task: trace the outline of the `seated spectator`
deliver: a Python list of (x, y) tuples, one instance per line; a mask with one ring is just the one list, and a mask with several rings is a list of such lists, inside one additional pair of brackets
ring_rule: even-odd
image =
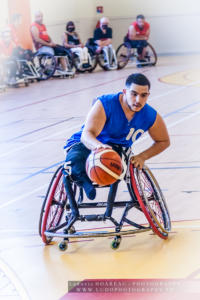
[(2, 30), (0, 37), (0, 57), (1, 63), (3, 66), (3, 75), (2, 75), (7, 84), (12, 85), (16, 84), (16, 75), (18, 68), (16, 60), (13, 57), (13, 52), (14, 52), (16, 48), (16, 44), (15, 43), (12, 39), (10, 28), (6, 28)]
[(139, 15), (136, 17), (136, 21), (131, 24), (128, 31), (127, 35), (124, 40), (130, 43), (132, 48), (137, 48), (138, 54), (138, 60), (141, 62), (146, 62), (145, 58), (146, 50), (147, 44), (148, 46), (147, 40), (149, 39), (150, 31), (150, 24), (145, 21), (145, 17), (143, 15)]
[(76, 53), (79, 57), (81, 62), (81, 64), (87, 64), (89, 61), (90, 63), (90, 56), (88, 52), (88, 48), (83, 45), (78, 34), (75, 30), (75, 26), (73, 22), (71, 21), (69, 21), (66, 25), (66, 31), (63, 36), (63, 46), (70, 50), (72, 53)]
[[(35, 21), (31, 26), (31, 33), (34, 45), (36, 50), (40, 53), (48, 53), (52, 55), (63, 56), (61, 55), (65, 56), (66, 54), (66, 49), (62, 46), (58, 45), (52, 41), (51, 37), (48, 35), (46, 27), (43, 23), (43, 16), (42, 12), (39, 11), (35, 13)], [(64, 57), (60, 57), (60, 63), (64, 72), (63, 75), (66, 71), (68, 74), (68, 71), (66, 61)]]
[(96, 50), (97, 53), (100, 53), (102, 49), (106, 46), (107, 46), (111, 45), (112, 41), (112, 27), (111, 29), (108, 25), (109, 23), (109, 19), (105, 17), (104, 17), (100, 19), (100, 27), (95, 29), (94, 34), (94, 40), (97, 45)]

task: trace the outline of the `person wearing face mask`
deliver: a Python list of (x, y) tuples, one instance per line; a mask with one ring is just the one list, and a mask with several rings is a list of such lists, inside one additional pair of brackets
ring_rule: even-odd
[(139, 15), (136, 17), (136, 21), (131, 24), (128, 30), (127, 36), (125, 37), (125, 41), (129, 43), (130, 43), (132, 48), (137, 48), (139, 62), (146, 62), (145, 57), (146, 52), (146, 48), (148, 44), (147, 42), (149, 38), (150, 34), (150, 24), (145, 21), (145, 17), (143, 15)]
[(109, 19), (105, 17), (104, 17), (100, 19), (100, 27), (95, 29), (94, 34), (94, 40), (97, 45), (96, 52), (99, 53), (100, 53), (103, 48), (107, 46), (111, 45), (112, 41), (112, 27), (111, 29), (108, 25), (109, 23)]
[(95, 29), (94, 34), (94, 42), (96, 45), (95, 50), (97, 54), (102, 53), (104, 58), (103, 66), (102, 67), (107, 70), (114, 69), (118, 68), (117, 67), (117, 61), (115, 51), (112, 46), (112, 28), (109, 27), (109, 19), (105, 17), (104, 17), (100, 19), (100, 27)]
[(71, 21), (69, 21), (66, 25), (66, 31), (63, 36), (63, 46), (69, 49), (70, 49), (71, 52), (77, 54), (80, 59), (80, 64), (86, 67), (89, 67), (90, 65), (90, 56), (88, 52), (88, 48), (83, 45), (78, 34), (75, 30), (75, 24)]

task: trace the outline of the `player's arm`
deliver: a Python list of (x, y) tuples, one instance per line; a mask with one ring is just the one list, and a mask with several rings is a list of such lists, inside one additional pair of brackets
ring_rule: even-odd
[[(147, 37), (147, 35), (137, 35), (136, 32), (135, 28), (132, 24), (129, 28), (129, 39), (132, 40), (145, 40), (149, 39)], [(150, 35), (150, 32), (149, 33)]]
[(148, 40), (150, 35), (150, 27), (146, 32), (145, 36), (146, 40)]
[(103, 106), (99, 100), (97, 100), (88, 114), (86, 119), (85, 126), (82, 133), (81, 140), (81, 141), (88, 149), (93, 150), (97, 148), (105, 147), (106, 146), (96, 139), (96, 138), (101, 132), (105, 124), (106, 120), (106, 115)]
[(41, 43), (40, 44), (45, 46), (54, 47), (55, 45), (56, 44), (52, 43), (50, 36), (49, 38), (50, 42), (45, 41), (41, 39), (40, 39), (39, 35), (39, 31), (37, 27), (36, 26), (32, 26), (31, 31), (32, 34), (34, 39), (37, 43)]
[(132, 162), (134, 166), (139, 168), (141, 170), (143, 166), (145, 161), (146, 160), (156, 155), (157, 155), (166, 149), (170, 145), (170, 141), (167, 129), (165, 124), (161, 116), (157, 113), (156, 119), (154, 123), (150, 129), (148, 131), (151, 137), (154, 141), (153, 145), (149, 148), (137, 155), (132, 158)]

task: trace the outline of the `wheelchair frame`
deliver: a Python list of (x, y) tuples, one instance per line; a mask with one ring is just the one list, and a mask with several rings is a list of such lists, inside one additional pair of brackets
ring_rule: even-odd
[[(122, 44), (121, 43), (117, 49), (116, 54), (117, 57), (120, 50), (123, 46), (127, 48), (127, 55), (123, 65), (120, 65), (120, 61), (118, 59), (118, 69), (122, 69), (123, 68), (128, 64), (129, 60), (134, 60), (135, 57), (137, 60), (137, 54), (135, 54), (136, 49), (135, 47), (133, 48), (130, 43), (127, 41), (124, 42)], [(148, 63), (144, 62), (140, 62), (138, 63), (142, 66), (155, 66), (157, 62), (157, 55), (155, 50), (152, 45), (148, 42), (148, 46), (151, 50), (154, 56), (154, 62), (150, 62), (150, 60)], [(135, 52), (131, 53), (132, 52), (130, 51), (134, 49), (134, 51)], [(149, 59), (148, 56), (147, 59)]]
[[(62, 165), (57, 169), (50, 183), (41, 211), (39, 225), (39, 233), (45, 244), (49, 244), (55, 236), (64, 240), (59, 245), (59, 249), (63, 251), (67, 249), (69, 238), (81, 238), (102, 237), (115, 236), (111, 244), (112, 249), (117, 249), (121, 241), (121, 236), (145, 232), (151, 230), (162, 239), (167, 239), (169, 233), (171, 229), (171, 224), (169, 212), (163, 195), (158, 184), (150, 170), (145, 166), (142, 171), (136, 170), (130, 162), (130, 154), (128, 155), (122, 150), (126, 165), (126, 169), (121, 179), (125, 179), (131, 198), (129, 201), (115, 201), (117, 191), (120, 180), (109, 186), (109, 190), (107, 202), (83, 202), (84, 197), (82, 188), (77, 186), (72, 180), (70, 176), (66, 174)], [(116, 229), (112, 231), (76, 232), (74, 225), (77, 221), (85, 222), (86, 221), (105, 221), (107, 220), (111, 221)], [(127, 215), (131, 208), (136, 208), (145, 215), (149, 225), (140, 225), (129, 219)], [(92, 214), (84, 215), (80, 214), (80, 209), (97, 208), (104, 208), (105, 206), (106, 210), (104, 214)], [(117, 207), (125, 208), (119, 222), (112, 216), (112, 210)], [(56, 210), (49, 225), (49, 230), (47, 227), (48, 219), (51, 207), (55, 206)], [(154, 207), (152, 208), (150, 204), (151, 200), (155, 202), (159, 211), (157, 217)], [(124, 223), (133, 226), (135, 229), (122, 230)], [(143, 187), (142, 178), (138, 173), (145, 174), (145, 180), (149, 183)], [(56, 190), (60, 182), (62, 191), (58, 191), (59, 199), (55, 199)], [(65, 217), (65, 222), (60, 224), (65, 209), (68, 213)], [(65, 228), (63, 232), (58, 232), (61, 228)], [(150, 197), (145, 193), (151, 192)], [(95, 187), (100, 188), (97, 184)]]

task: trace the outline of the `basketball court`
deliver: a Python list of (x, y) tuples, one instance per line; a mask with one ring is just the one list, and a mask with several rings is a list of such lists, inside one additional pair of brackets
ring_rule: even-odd
[[(80, 299), (134, 299), (179, 299), (199, 299), (200, 291), (200, 205), (199, 201), (200, 191), (199, 181), (200, 171), (200, 128), (200, 54), (172, 54), (159, 55), (157, 65), (153, 67), (145, 67), (138, 69), (130, 62), (124, 69), (105, 72), (98, 67), (93, 73), (78, 74), (73, 78), (56, 78), (33, 83), (27, 87), (16, 89), (12, 88), (0, 94), (0, 128), (1, 132), (0, 149), (0, 183), (1, 187), (0, 210), (0, 299), (31, 299), (35, 300)], [(103, 94), (116, 93), (122, 90), (127, 76), (135, 72), (141, 72), (151, 80), (151, 92), (148, 103), (160, 113), (166, 122), (170, 135), (171, 145), (167, 150), (146, 162), (157, 179), (166, 199), (172, 220), (172, 230), (167, 240), (159, 239), (152, 231), (122, 237), (121, 246), (116, 250), (111, 249), (112, 237), (80, 239), (71, 239), (68, 248), (64, 253), (58, 249), (59, 238), (55, 238), (50, 245), (45, 246), (38, 233), (39, 215), (49, 182), (58, 166), (62, 164), (65, 158), (63, 149), (66, 139), (81, 127), (94, 98)], [(77, 281), (81, 283), (105, 280), (119, 280), (128, 288), (128, 282), (145, 282), (146, 292), (141, 291), (118, 293), (112, 291), (90, 292), (80, 291), (70, 294), (69, 282)], [(100, 230), (112, 230), (112, 224), (108, 222), (80, 222), (76, 229), (89, 231)], [(146, 134), (135, 143), (134, 150), (136, 154), (151, 145), (151, 139)], [(127, 188), (123, 183), (117, 195), (118, 199), (123, 200), (129, 197)], [(168, 288), (164, 291), (152, 290), (149, 281), (157, 287), (161, 282)], [(106, 201), (107, 189), (103, 189), (97, 194), (97, 198)], [(179, 297), (169, 289), (175, 286)], [(121, 210), (114, 210), (114, 214), (119, 215)], [(143, 223), (147, 222), (144, 216)]]

